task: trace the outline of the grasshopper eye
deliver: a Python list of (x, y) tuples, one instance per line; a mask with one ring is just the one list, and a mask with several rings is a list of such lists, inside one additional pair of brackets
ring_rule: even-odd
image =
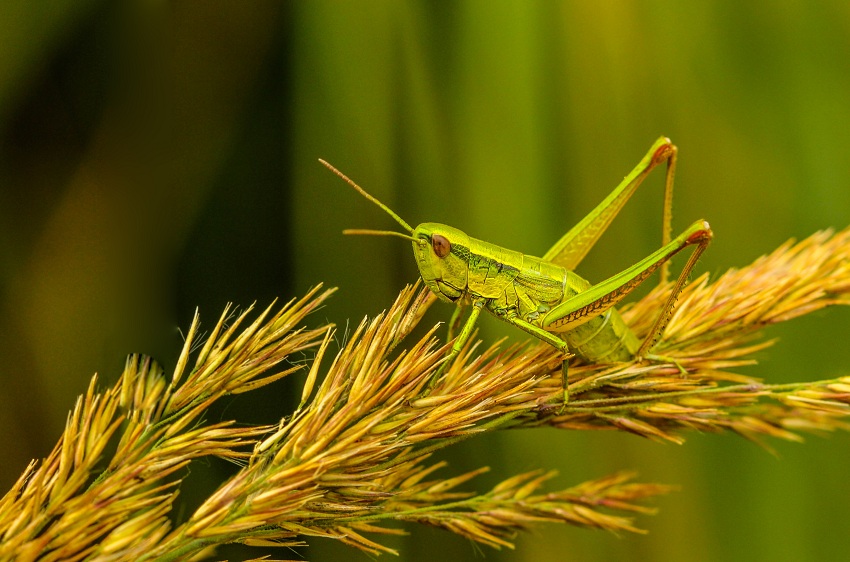
[(434, 252), (439, 258), (443, 258), (449, 254), (451, 249), (451, 245), (449, 241), (444, 237), (440, 235), (436, 234), (432, 236), (432, 248)]

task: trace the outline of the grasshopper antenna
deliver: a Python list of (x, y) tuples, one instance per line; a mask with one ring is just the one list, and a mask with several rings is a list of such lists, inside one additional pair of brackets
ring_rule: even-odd
[(405, 234), (393, 231), (370, 230), (366, 229), (345, 229), (342, 234), (349, 235), (362, 235), (385, 236), (394, 236), (413, 241), (420, 244), (424, 242), (421, 240)]
[[(342, 179), (362, 195), (382, 209), (397, 221), (407, 232), (412, 233), (414, 229), (387, 206), (371, 195), (340, 171), (323, 159), (319, 159), (319, 162)], [(345, 232), (348, 234), (375, 234), (380, 231), (362, 231), (350, 230)], [(398, 233), (392, 233), (407, 238), (411, 238)], [(387, 230), (386, 234), (390, 234)]]

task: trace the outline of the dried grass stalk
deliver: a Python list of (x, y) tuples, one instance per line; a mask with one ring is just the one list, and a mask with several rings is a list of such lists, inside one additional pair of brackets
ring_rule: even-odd
[[(511, 547), (515, 533), (540, 522), (558, 522), (617, 531), (638, 531), (629, 514), (653, 512), (642, 500), (669, 491), (667, 486), (632, 482), (629, 474), (620, 474), (554, 492), (542, 491), (553, 472), (537, 471), (508, 478), (486, 493), (465, 492), (462, 487), (486, 468), (455, 476), (434, 476), (445, 463), (428, 463), (432, 451), (490, 430), (548, 425), (566, 429), (622, 430), (655, 440), (682, 442), (684, 430), (732, 431), (763, 443), (765, 436), (799, 441), (799, 432), (847, 429), (850, 410), (850, 377), (774, 386), (731, 371), (752, 362), (752, 354), (772, 343), (759, 339), (759, 329), (830, 305), (850, 303), (850, 230), (836, 235), (823, 231), (798, 244), (788, 243), (745, 269), (730, 271), (711, 285), (704, 276), (685, 290), (656, 351), (670, 362), (570, 366), (572, 402), (562, 411), (559, 359), (548, 346), (491, 347), (482, 353), (470, 344), (437, 381), (431, 378), (448, 350), (435, 336), (436, 326), (405, 350), (395, 353), (434, 298), (416, 287), (407, 287), (387, 313), (362, 323), (325, 369), (321, 360), (331, 348), (332, 326), (304, 330), (303, 319), (333, 291), (314, 290), (273, 314), (271, 306), (243, 331), (247, 310), (226, 326), (231, 313), (227, 309), (199, 351), (193, 353), (199, 321), (195, 318), (174, 373), (168, 378), (151, 360), (131, 355), (119, 383), (101, 392), (96, 377), (69, 416), (65, 431), (53, 452), (40, 463), (33, 462), (0, 502), (0, 558), (22, 560), (181, 560), (199, 556), (219, 544), (298, 545), (311, 536), (331, 537), (372, 554), (393, 551), (366, 535), (402, 532), (383, 525), (390, 520), (433, 525), (494, 547)], [(204, 421), (205, 410), (223, 396), (253, 390), (298, 370), (283, 365), (287, 357), (317, 347), (298, 409), (272, 428)], [(178, 490), (191, 460), (211, 455), (239, 462), (243, 466), (179, 525), (171, 521)], [(666, 295), (661, 287), (624, 312), (637, 334), (646, 333)]]

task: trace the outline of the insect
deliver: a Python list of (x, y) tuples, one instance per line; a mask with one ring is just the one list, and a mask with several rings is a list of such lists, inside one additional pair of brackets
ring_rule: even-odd
[[(602, 202), (569, 231), (541, 257), (535, 257), (474, 238), (453, 227), (437, 223), (422, 223), (414, 229), (393, 211), (324, 160), (319, 161), (339, 176), (362, 195), (388, 213), (408, 234), (392, 231), (364, 230), (345, 230), (346, 234), (390, 235), (411, 240), (415, 259), (424, 283), (439, 299), (458, 305), (449, 324), (449, 341), (454, 340), (445, 368), (467, 343), (482, 309), (551, 345), (562, 354), (563, 405), (569, 401), (568, 359), (574, 354), (587, 362), (608, 363), (647, 359), (665, 359), (651, 353), (671, 316), (678, 295), (685, 285), (691, 271), (713, 237), (709, 224), (703, 220), (696, 221), (677, 237), (671, 239), (672, 199), (677, 149), (667, 137), (661, 137), (652, 146), (640, 162)], [(599, 283), (592, 284), (573, 271), (651, 171), (662, 163), (667, 163), (662, 222), (662, 246), (643, 260)], [(670, 258), (690, 245), (694, 248), (648, 335), (642, 341), (630, 330), (614, 307), (657, 269), (661, 268), (661, 283), (667, 283)], [(456, 334), (466, 308), (472, 308), (456, 338)]]

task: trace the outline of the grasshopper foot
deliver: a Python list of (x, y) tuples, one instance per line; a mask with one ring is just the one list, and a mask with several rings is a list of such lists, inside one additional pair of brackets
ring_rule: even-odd
[(688, 372), (681, 364), (678, 360), (672, 357), (652, 353), (648, 353), (644, 355), (643, 359), (659, 363), (669, 363), (675, 366), (679, 371), (682, 376), (688, 376)]

